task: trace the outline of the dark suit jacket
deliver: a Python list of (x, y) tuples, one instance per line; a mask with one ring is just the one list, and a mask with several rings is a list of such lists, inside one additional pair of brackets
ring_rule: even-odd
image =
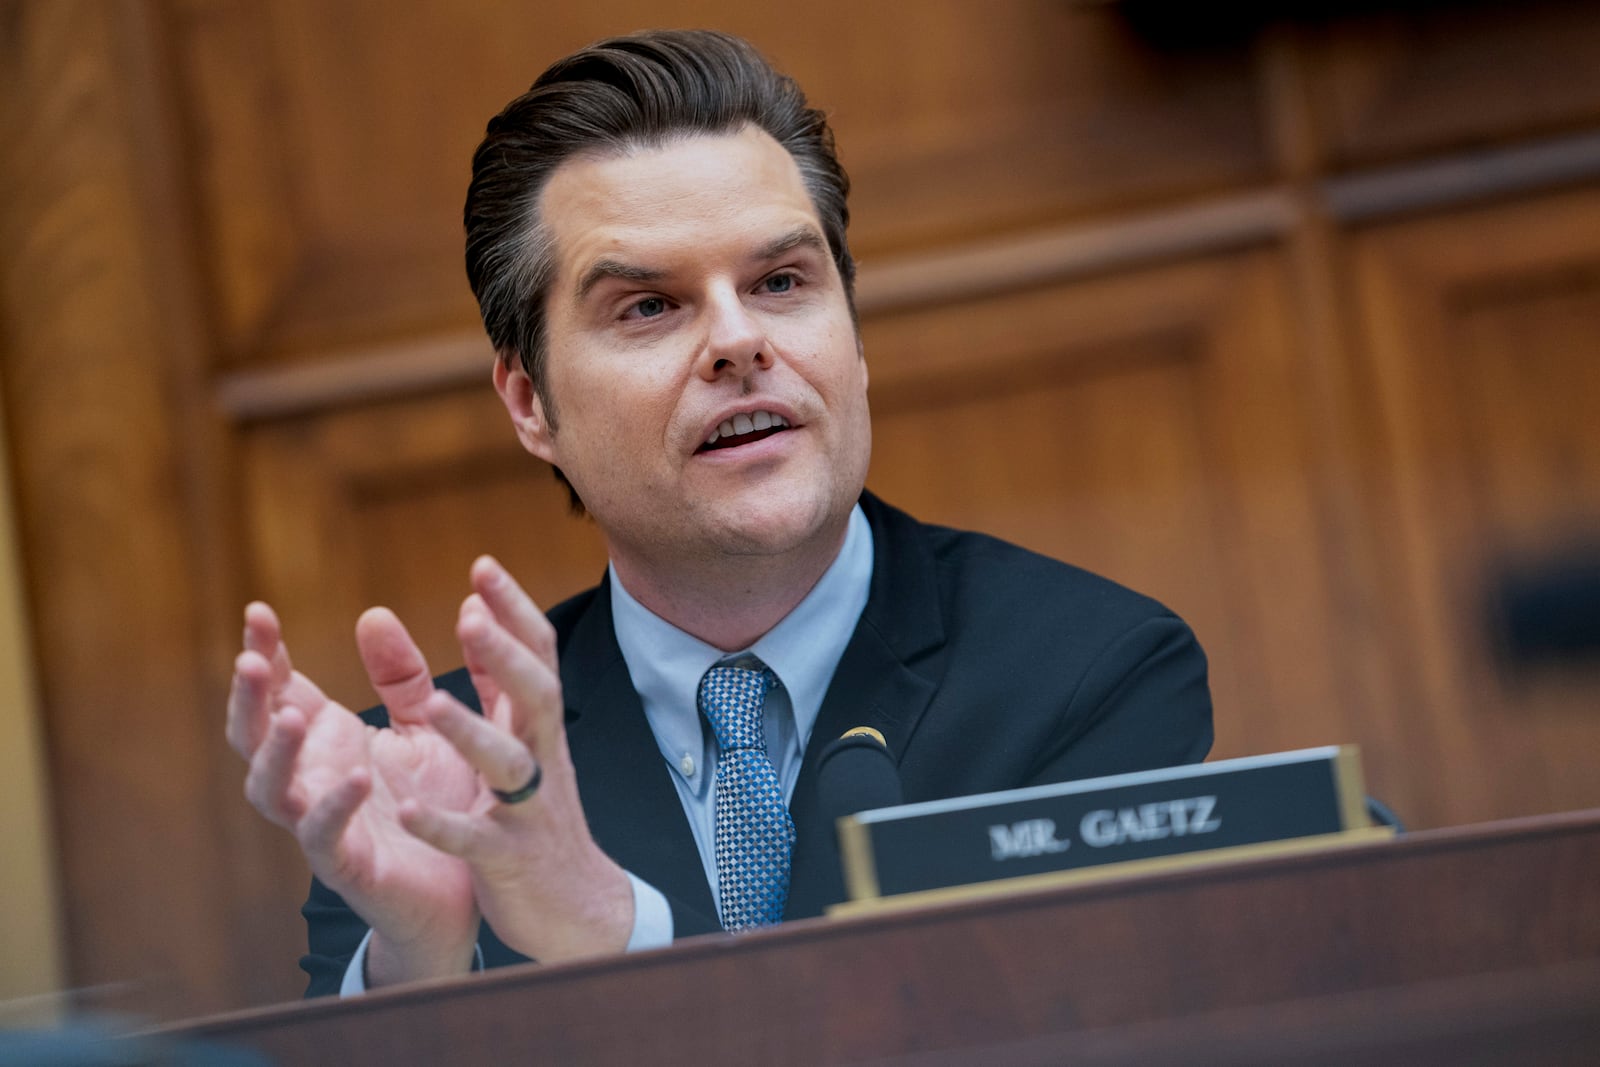
[[(987, 536), (925, 525), (865, 493), (861, 502), (874, 534), (875, 560), (868, 603), (835, 672), (808, 744), (790, 806), (797, 833), (786, 918), (814, 916), (843, 897), (833, 830), (827, 825), (816, 792), (816, 760), (823, 746), (853, 726), (880, 730), (898, 764), (908, 803), (1199, 761), (1210, 751), (1212, 728), (1205, 659), (1188, 626), (1161, 605), (1109, 581)], [(608, 586), (603, 582), (548, 613), (557, 630), (568, 737), (586, 816), (595, 839), (621, 866), (658, 888), (671, 904), (677, 937), (720, 930), (695, 841), (615, 639)], [(309, 929), (308, 996), (335, 992), (366, 927), (336, 896), (316, 882), (304, 910)], [(481, 942), (488, 966), (523, 961), (485, 926)], [(478, 703), (463, 670), (438, 680), (472, 707)], [(383, 722), (382, 708), (369, 712), (370, 721)]]

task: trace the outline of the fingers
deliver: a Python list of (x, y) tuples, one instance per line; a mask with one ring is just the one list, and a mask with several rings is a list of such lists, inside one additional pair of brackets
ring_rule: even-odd
[(538, 656), (552, 672), (558, 670), (555, 630), (534, 602), (521, 588), (500, 563), (491, 556), (484, 555), (474, 561), (471, 570), (471, 584), (489, 610), (506, 630)]
[(263, 602), (253, 601), (245, 607), (244, 650), (258, 652), (271, 664), (273, 685), (281, 687), (288, 683), (293, 669), (287, 649), (282, 640), (281, 626), (273, 609)]
[(468, 709), (447, 694), (438, 691), (428, 703), (427, 714), (430, 722), (479, 773), (489, 788), (503, 792), (513, 792), (525, 786), (533, 777), (536, 765), (534, 757), (523, 741)]
[(288, 654), (281, 638), (281, 628), (275, 612), (267, 604), (257, 601), (247, 605), (244, 612), (243, 650), (235, 661), (227, 707), (226, 737), (230, 745), (246, 759), (251, 759), (265, 735), (269, 717), (275, 706), (279, 692), (293, 676)]
[(399, 815), (403, 827), (414, 836), (441, 851), (472, 863), (483, 858), (494, 850), (484, 842), (489, 838), (490, 825), (471, 815), (422, 807), (414, 801), (407, 801), (400, 806)]
[(398, 724), (416, 725), (424, 721), (423, 708), (435, 688), (425, 659), (406, 629), (392, 611), (380, 607), (369, 609), (359, 618), (356, 628), (358, 649), (370, 681), (382, 702), (387, 706), (392, 720)]
[(293, 830), (302, 813), (301, 804), (293, 790), (294, 768), (306, 736), (306, 719), (297, 709), (287, 708), (272, 718), (264, 738), (254, 754), (245, 783), (245, 795), (254, 807), (273, 822)]
[(247, 760), (251, 760), (265, 735), (272, 704), (271, 664), (259, 652), (247, 651), (236, 657), (227, 705), (226, 737), (231, 747)]
[(353, 772), (321, 798), (304, 817), (296, 828), (296, 835), (307, 857), (336, 857), (346, 829), (355, 813), (371, 793), (373, 781), (365, 770), (359, 769)]
[[(467, 656), (489, 675), (511, 706), (511, 722), (502, 724), (533, 748), (536, 754), (559, 739), (562, 728), (562, 706), (560, 680), (554, 666), (517, 639), (487, 610), (480, 599), (470, 596), (463, 605), (457, 628), (458, 637)], [(495, 719), (504, 717), (496, 710)]]
[(548, 680), (541, 689), (555, 688), (549, 699), (541, 699), (523, 686), (515, 694), (505, 691), (506, 680), (496, 677), (497, 669), (484, 660), (489, 646), (474, 646), (472, 641), (462, 638), (467, 664), (487, 717), (522, 737), (537, 748), (549, 744), (561, 732), (561, 709), (556, 631), (534, 602), (497, 560), (487, 555), (479, 557), (472, 566), (471, 579), (475, 592), (463, 605), (462, 617), (471, 626), (480, 612), (486, 612), (511, 639), (529, 652), (548, 672)]
[(328, 700), (314, 683), (293, 669), (277, 616), (270, 606), (258, 601), (246, 605), (243, 638), (244, 649), (236, 659), (228, 702), (226, 736), (231, 746), (248, 760), (264, 738), (270, 715), (285, 704), (298, 707), (309, 716), (314, 716)]
[[(501, 700), (501, 692), (498, 684), (482, 662), (478, 658), (473, 649), (463, 645), (463, 658), (484, 715), (505, 729), (513, 729), (509, 720), (509, 710)], [(472, 604), (471, 610), (488, 611), (479, 594), (474, 593), (469, 596), (463, 606), (463, 611), (468, 610), (467, 605)]]

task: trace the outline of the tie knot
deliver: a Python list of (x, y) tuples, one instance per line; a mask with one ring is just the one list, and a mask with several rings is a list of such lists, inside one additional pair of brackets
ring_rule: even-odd
[(711, 725), (721, 750), (727, 752), (742, 749), (765, 750), (763, 713), (765, 696), (773, 681), (770, 671), (764, 668), (717, 666), (708, 670), (700, 683), (698, 701), (701, 710)]

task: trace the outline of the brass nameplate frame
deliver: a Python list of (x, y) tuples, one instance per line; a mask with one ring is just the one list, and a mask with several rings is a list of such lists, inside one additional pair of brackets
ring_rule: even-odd
[(1124, 873), (1191, 865), (1234, 856), (1296, 852), (1389, 837), (1390, 829), (1373, 827), (1366, 813), (1364, 786), (1356, 746), (1330, 746), (878, 809), (842, 818), (838, 825), (849, 902), (829, 910), (838, 914), (878, 908), (891, 897), (903, 904), (1074, 882)]

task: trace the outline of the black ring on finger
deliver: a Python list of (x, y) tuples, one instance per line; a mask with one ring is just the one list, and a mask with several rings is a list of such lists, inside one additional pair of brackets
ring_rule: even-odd
[(521, 803), (534, 795), (539, 789), (542, 779), (542, 767), (535, 761), (532, 774), (527, 783), (519, 789), (510, 792), (491, 788), (491, 791), (500, 802), (508, 805)]

